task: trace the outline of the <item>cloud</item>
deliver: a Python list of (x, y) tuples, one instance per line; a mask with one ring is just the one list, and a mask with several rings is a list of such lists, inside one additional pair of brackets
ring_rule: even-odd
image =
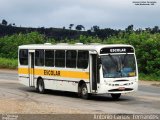
[(154, 6), (136, 6), (131, 2), (134, 0), (37, 0), (28, 0), (24, 1), (20, 0), (0, 0), (0, 13), (1, 17), (0, 19), (6, 19), (7, 21), (16, 23), (16, 25), (28, 26), (33, 27), (61, 27), (65, 26), (68, 27), (70, 23), (76, 24), (81, 24), (85, 26), (87, 28), (89, 28), (94, 25), (98, 25), (102, 28), (108, 27), (115, 28), (124, 28), (128, 26), (129, 24), (133, 24), (137, 27), (146, 27), (150, 26), (159, 25), (159, 22), (160, 16), (158, 15), (160, 11), (158, 0), (156, 5)]

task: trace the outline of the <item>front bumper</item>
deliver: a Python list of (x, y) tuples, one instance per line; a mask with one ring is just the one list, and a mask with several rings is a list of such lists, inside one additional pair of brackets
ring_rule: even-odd
[(100, 84), (98, 87), (97, 92), (97, 94), (110, 93), (125, 93), (134, 92), (138, 90), (138, 82), (136, 81), (132, 82), (134, 81), (128, 81), (126, 82), (108, 82), (104, 84)]

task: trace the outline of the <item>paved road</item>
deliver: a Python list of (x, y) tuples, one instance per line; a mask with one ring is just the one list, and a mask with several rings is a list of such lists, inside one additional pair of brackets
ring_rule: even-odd
[(39, 103), (47, 103), (71, 109), (77, 109), (83, 111), (84, 111), (84, 113), (119, 113), (117, 114), (126, 113), (132, 113), (130, 114), (139, 113), (159, 113), (160, 115), (160, 87), (156, 87), (148, 85), (140, 84), (139, 87), (139, 91), (136, 93), (125, 94), (121, 96), (120, 100), (115, 101), (109, 96), (111, 95), (104, 95), (94, 96), (89, 100), (85, 100), (78, 98), (76, 94), (75, 93), (67, 92), (49, 91), (48, 90), (46, 94), (39, 94), (33, 89), (24, 86), (18, 83), (17, 78), (17, 74), (16, 72), (12, 72), (0, 71), (0, 98), (6, 97), (10, 99), (13, 98), (19, 100), (23, 100), (27, 101), (27, 100)]

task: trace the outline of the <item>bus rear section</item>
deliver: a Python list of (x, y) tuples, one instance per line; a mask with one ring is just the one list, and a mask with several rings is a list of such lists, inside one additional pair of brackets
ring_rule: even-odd
[(36, 88), (40, 93), (44, 93), (46, 88), (47, 89), (65, 91), (77, 92), (82, 98), (86, 99), (92, 94), (111, 94), (114, 99), (118, 99), (122, 93), (126, 93), (130, 92), (137, 91), (138, 85), (138, 75), (137, 64), (134, 49), (132, 46), (128, 45), (77, 45), (68, 45), (64, 46), (60, 45), (25, 45), (19, 47), (19, 68), (18, 66), (19, 79), (21, 83), (27, 86)]

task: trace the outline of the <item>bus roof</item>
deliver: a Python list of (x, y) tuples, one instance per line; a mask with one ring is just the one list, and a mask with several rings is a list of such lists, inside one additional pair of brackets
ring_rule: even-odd
[(31, 50), (38, 49), (59, 49), (74, 50), (96, 50), (98, 53), (100, 49), (105, 48), (120, 47), (132, 47), (133, 49), (133, 46), (124, 44), (92, 44), (94, 45), (90, 44), (92, 45), (88, 44), (31, 44), (27, 45), (23, 45), (19, 46), (19, 49), (33, 49)]

